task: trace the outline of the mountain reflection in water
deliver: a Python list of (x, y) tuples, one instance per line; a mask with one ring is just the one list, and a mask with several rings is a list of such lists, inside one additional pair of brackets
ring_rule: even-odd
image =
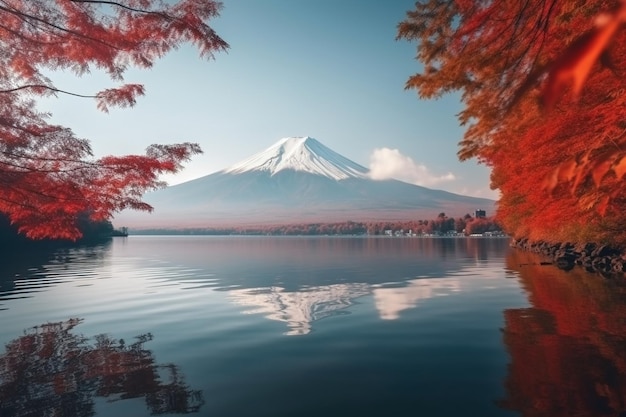
[(400, 282), (376, 284), (355, 283), (308, 287), (299, 291), (287, 291), (282, 287), (275, 286), (266, 288), (236, 289), (228, 291), (230, 298), (237, 304), (250, 307), (245, 313), (252, 314), (264, 314), (268, 319), (286, 322), (289, 329), (285, 335), (302, 335), (310, 333), (312, 329), (312, 323), (329, 316), (350, 313), (347, 309), (353, 305), (358, 298), (369, 295), (373, 295), (375, 307), (382, 320), (393, 320), (398, 318), (401, 311), (416, 307), (419, 300), (460, 291), (460, 281), (453, 278), (419, 278)]
[(4, 353), (0, 358), (0, 417), (46, 416), (91, 416), (95, 414), (94, 397), (104, 397), (111, 401), (144, 397), (147, 409), (153, 414), (197, 412), (204, 403), (201, 391), (193, 390), (184, 382), (184, 378), (175, 364), (157, 365), (151, 351), (145, 348), (144, 344), (152, 339), (150, 332), (139, 336), (129, 345), (123, 340), (115, 341), (105, 334), (96, 336), (93, 344), (88, 343), (89, 339), (73, 332), (75, 327), (83, 320), (71, 319), (64, 322), (43, 324), (27, 330), (24, 335), (9, 342)]
[(506, 408), (519, 411), (524, 417), (539, 416), (563, 417), (568, 416), (626, 416), (626, 283), (623, 278), (607, 280), (576, 268), (568, 273), (553, 267), (538, 266), (534, 255), (519, 251), (512, 251), (507, 258), (507, 267), (518, 272), (523, 287), (528, 293), (532, 308), (505, 309), (504, 342), (511, 356), (508, 376), (505, 384), (509, 396), (500, 404)]

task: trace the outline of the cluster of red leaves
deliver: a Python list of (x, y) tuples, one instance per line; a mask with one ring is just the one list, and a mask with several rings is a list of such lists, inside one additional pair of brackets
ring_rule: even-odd
[[(575, 86), (566, 94), (546, 99), (546, 93), (556, 90), (548, 84), (534, 92), (539, 100), (554, 102), (554, 109), (531, 109), (536, 104), (528, 100), (521, 102), (517, 112), (527, 114), (524, 123), (510, 125), (518, 129), (515, 135), (506, 135), (504, 130), (495, 135), (494, 145), (485, 155), (494, 168), (494, 185), (501, 188), (503, 198), (499, 206), (499, 219), (516, 234), (547, 240), (602, 240), (617, 244), (626, 243), (626, 235), (623, 228), (625, 196), (623, 182), (626, 165), (625, 155), (626, 138), (624, 81), (612, 71), (597, 65), (597, 70), (590, 74), (578, 96)], [(611, 49), (612, 60), (626, 64), (626, 49), (622, 47), (626, 34), (621, 32), (616, 35), (617, 42)], [(548, 76), (546, 83), (555, 77)]]
[(573, 100), (577, 100), (580, 95), (584, 85), (590, 74), (592, 69), (597, 63), (603, 54), (608, 54), (608, 48), (616, 34), (626, 20), (626, 3), (623, 3), (613, 14), (604, 13), (596, 18), (595, 25), (572, 42), (555, 60), (544, 67), (539, 68), (531, 73), (526, 82), (518, 91), (518, 95), (524, 93), (526, 88), (536, 80), (542, 73), (547, 72), (547, 78), (541, 92), (542, 101), (547, 111), (551, 110), (564, 92), (571, 87)]
[[(598, 16), (595, 26), (572, 42), (561, 55), (546, 67), (532, 73), (518, 92), (513, 102), (517, 102), (519, 98), (529, 87), (541, 73), (546, 72), (547, 76), (541, 91), (541, 98), (545, 112), (548, 116), (563, 94), (571, 88), (571, 101), (577, 101), (592, 70), (603, 56), (608, 59), (611, 44), (622, 25), (626, 22), (626, 3), (622, 3), (615, 12)], [(576, 195), (579, 189), (590, 177), (596, 189), (600, 190), (607, 175), (613, 175), (617, 181), (621, 181), (626, 171), (626, 154), (618, 144), (621, 140), (626, 127), (620, 117), (616, 118), (610, 114), (610, 110), (602, 108), (604, 100), (600, 99), (596, 103), (588, 103), (597, 110), (609, 113), (601, 122), (604, 132), (593, 132), (603, 140), (592, 147), (588, 146), (584, 153), (579, 153), (573, 158), (560, 163), (543, 181), (542, 188), (551, 194), (559, 184), (569, 184), (572, 195)], [(609, 190), (605, 190), (604, 194), (594, 206), (600, 215), (605, 215), (611, 201), (622, 193), (619, 186)], [(617, 83), (613, 80), (604, 80), (603, 89), (594, 93), (610, 93), (612, 106), (624, 104), (617, 102), (624, 90), (612, 91), (607, 86)], [(606, 141), (612, 126), (617, 126), (623, 131)], [(613, 147), (606, 148), (606, 143), (612, 143)]]
[(492, 168), (492, 187), (501, 191), (497, 217), (505, 229), (516, 236), (555, 241), (607, 241), (614, 244), (626, 244), (626, 194), (623, 186), (626, 170), (626, 91), (623, 72), (626, 67), (626, 31), (622, 29), (626, 16), (626, 4), (615, 0), (533, 0), (521, 3), (513, 1), (476, 3), (461, 1), (431, 0), (419, 5), (399, 27), (400, 36), (421, 41), (417, 57), (425, 63), (424, 72), (410, 78), (407, 87), (417, 89), (422, 96), (434, 97), (451, 90), (462, 90), (465, 107), (459, 116), (461, 123), (469, 125), (458, 154), (463, 159), (475, 157)]
[(21, 232), (32, 238), (80, 238), (76, 222), (79, 215), (88, 213), (94, 221), (110, 218), (114, 212), (127, 208), (151, 211), (150, 206), (140, 200), (146, 191), (165, 185), (157, 179), (161, 174), (177, 172), (192, 155), (201, 152), (198, 144), (152, 145), (144, 155), (93, 158), (88, 140), (75, 137), (69, 128), (47, 124), (48, 115), (36, 112), (34, 97), (64, 93), (94, 98), (99, 109), (107, 111), (110, 106), (132, 106), (144, 92), (143, 86), (135, 84), (122, 85), (89, 95), (58, 90), (40, 70), (71, 70), (79, 76), (89, 72), (91, 68), (104, 69), (113, 81), (123, 81), (123, 74), (129, 66), (149, 68), (154, 61), (184, 42), (189, 42), (198, 47), (201, 56), (212, 57), (213, 52), (225, 50), (228, 46), (205, 22), (218, 15), (221, 3), (211, 0), (181, 0), (175, 3), (147, 0), (100, 1), (96, 0), (1, 0), (0, 9), (0, 212), (6, 214)]

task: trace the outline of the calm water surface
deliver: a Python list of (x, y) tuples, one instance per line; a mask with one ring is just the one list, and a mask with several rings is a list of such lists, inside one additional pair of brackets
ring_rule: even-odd
[(550, 266), (540, 266), (535, 255), (509, 250), (507, 239), (349, 238), (327, 237), (128, 237), (95, 246), (39, 253), (13, 254), (0, 265), (0, 406), (0, 416), (140, 416), (190, 413), (205, 416), (626, 416), (626, 287), (623, 280), (609, 280), (576, 269), (567, 273)]

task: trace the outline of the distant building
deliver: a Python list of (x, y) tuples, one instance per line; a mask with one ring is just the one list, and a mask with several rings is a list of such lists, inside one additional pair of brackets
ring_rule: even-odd
[(475, 212), (475, 218), (485, 218), (486, 216), (486, 211), (481, 209), (477, 209)]

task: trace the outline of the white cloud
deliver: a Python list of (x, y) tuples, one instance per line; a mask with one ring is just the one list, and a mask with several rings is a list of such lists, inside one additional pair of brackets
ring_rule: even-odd
[(413, 184), (423, 186), (430, 186), (449, 181), (453, 181), (457, 178), (450, 172), (444, 175), (438, 176), (430, 172), (425, 165), (416, 163), (409, 157), (402, 154), (398, 149), (380, 148), (374, 150), (370, 157), (370, 177), (375, 180), (381, 180), (393, 178)]
[(450, 191), (452, 192), (468, 196), (498, 200), (500, 197), (500, 190), (492, 190), (488, 188), (472, 188), (464, 187), (460, 189), (454, 189)]

